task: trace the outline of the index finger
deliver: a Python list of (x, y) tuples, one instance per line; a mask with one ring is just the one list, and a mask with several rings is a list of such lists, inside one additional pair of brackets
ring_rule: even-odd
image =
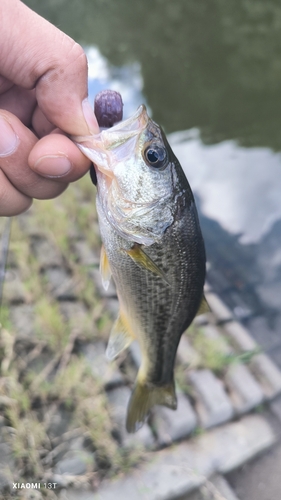
[(76, 43), (69, 37), (54, 26), (31, 10), (21, 2), (17, 0), (1, 0), (0, 5), (1, 30), (0, 35), (0, 66), (2, 75), (16, 84), (28, 89), (35, 88), (38, 104), (44, 114), (53, 124), (72, 135), (87, 134), (98, 131), (98, 125), (93, 112), (87, 100), (87, 59), (82, 47)]

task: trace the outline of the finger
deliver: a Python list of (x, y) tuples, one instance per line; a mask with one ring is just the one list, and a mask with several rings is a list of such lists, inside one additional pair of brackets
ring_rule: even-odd
[[(69, 37), (32, 11), (21, 2), (17, 0), (1, 0), (0, 5), (1, 24), (0, 43), (1, 74), (15, 83), (29, 89), (36, 87), (36, 95), (39, 106), (49, 121), (66, 132), (73, 135), (89, 134), (91, 132), (97, 132), (99, 128), (92, 109), (86, 99), (87, 95), (87, 62), (84, 50)], [(19, 31), (21, 35), (21, 47), (19, 47)], [(21, 49), (21, 57), (18, 56)], [(17, 19), (16, 24), (13, 19)]]
[(0, 94), (4, 93), (5, 92), (9, 89), (14, 85), (13, 82), (12, 82), (6, 78), (0, 75)]
[(46, 135), (51, 133), (55, 128), (55, 127), (46, 117), (37, 105), (33, 114), (32, 119), (32, 126), (37, 136), (41, 138), (42, 137)]
[(90, 161), (86, 158), (69, 138), (59, 133), (53, 133), (44, 137), (36, 143), (30, 153), (28, 160), (30, 167), (36, 172), (43, 176), (50, 178), (56, 178), (58, 182), (71, 182), (75, 181), (84, 175), (90, 168)]
[(6, 110), (10, 112), (19, 118), (26, 126), (30, 126), (34, 109), (36, 105), (36, 98), (34, 90), (29, 90), (13, 85), (10, 89), (0, 95), (0, 109)]
[(25, 211), (30, 207), (32, 203), (32, 199), (19, 192), (9, 181), (2, 170), (0, 168), (0, 216), (12, 216), (17, 215)]
[(19, 191), (30, 198), (47, 199), (58, 196), (66, 187), (68, 183), (58, 183), (50, 179), (45, 179), (28, 167), (28, 157), (30, 152), (38, 140), (33, 133), (21, 123), (19, 119), (7, 111), (0, 111), (0, 167), (3, 171), (10, 182)]

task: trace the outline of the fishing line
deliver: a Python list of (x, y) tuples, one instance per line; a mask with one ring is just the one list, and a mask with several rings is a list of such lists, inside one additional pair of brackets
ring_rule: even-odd
[(1, 325), (1, 311), (2, 307), (3, 289), (5, 279), (6, 267), (7, 260), (9, 248), (10, 235), (12, 218), (10, 216), (6, 221), (3, 232), (1, 240), (1, 246), (0, 269), (0, 327)]

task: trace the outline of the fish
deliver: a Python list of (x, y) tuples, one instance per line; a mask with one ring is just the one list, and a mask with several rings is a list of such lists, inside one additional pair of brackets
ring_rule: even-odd
[(181, 166), (170, 146), (162, 128), (149, 117), (145, 105), (141, 105), (133, 116), (95, 135), (74, 137), (73, 139), (79, 148), (95, 165), (97, 184), (96, 203), (102, 242), (100, 267), (104, 288), (108, 288), (112, 276), (115, 283), (120, 308), (118, 316), (112, 328), (106, 352), (107, 359), (113, 360), (135, 340), (139, 341), (142, 357), (141, 363), (128, 405), (126, 423), (127, 432), (134, 433), (145, 423), (153, 405), (163, 405), (174, 410), (178, 407), (174, 379), (175, 358), (181, 336), (190, 325), (197, 313), (207, 309), (203, 291), (205, 279), (206, 258), (205, 249), (193, 193)]

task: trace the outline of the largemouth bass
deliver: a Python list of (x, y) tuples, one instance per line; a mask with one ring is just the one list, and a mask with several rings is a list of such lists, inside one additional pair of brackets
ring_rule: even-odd
[(111, 274), (115, 281), (120, 307), (119, 315), (113, 326), (106, 353), (109, 359), (114, 359), (137, 338), (141, 348), (142, 361), (128, 407), (126, 427), (128, 432), (136, 432), (143, 424), (152, 406), (157, 404), (176, 409), (177, 405), (174, 380), (174, 365), (177, 348), (182, 334), (191, 323), (204, 300), (203, 291), (205, 276), (205, 250), (193, 194), (181, 166), (173, 153), (161, 128), (148, 115), (143, 104), (132, 117), (96, 135), (75, 137), (75, 142), (81, 150), (96, 165), (97, 187), (97, 209), (103, 246), (101, 254), (101, 270), (104, 286), (108, 286)]

